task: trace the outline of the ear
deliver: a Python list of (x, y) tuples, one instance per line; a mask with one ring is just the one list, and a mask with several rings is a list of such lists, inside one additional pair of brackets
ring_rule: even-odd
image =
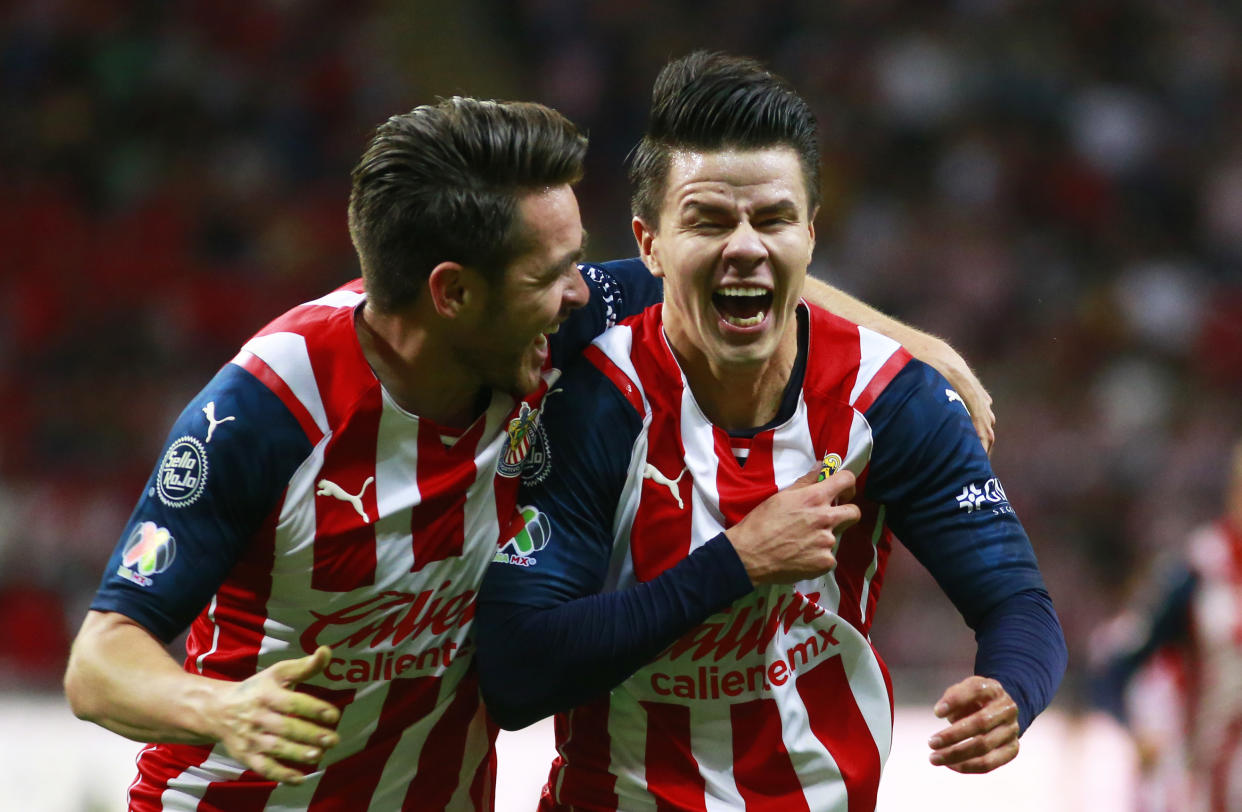
[[(818, 207), (811, 212), (808, 221), (808, 226), (810, 241), (809, 251), (812, 255), (814, 250), (816, 237), (815, 232), (815, 222), (819, 211)], [(808, 263), (810, 258), (808, 255)]]
[(652, 275), (658, 278), (663, 278), (663, 271), (655, 254), (654, 245), (655, 231), (636, 215), (632, 220), (632, 227), (641, 258)]
[(427, 284), (432, 304), (438, 314), (445, 318), (457, 318), (470, 308), (481, 296), (481, 292), (478, 288), (480, 281), (477, 274), (459, 263), (451, 262), (442, 262), (431, 271)]

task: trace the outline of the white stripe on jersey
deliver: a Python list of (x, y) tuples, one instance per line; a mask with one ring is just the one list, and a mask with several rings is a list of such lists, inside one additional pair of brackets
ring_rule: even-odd
[(349, 307), (355, 307), (365, 299), (365, 293), (359, 291), (343, 290), (335, 290), (316, 299), (308, 302), (303, 306), (323, 306), (336, 308)]
[(232, 362), (242, 367), (250, 355), (259, 358), (278, 375), (307, 410), (322, 433), (328, 434), (330, 430), (325, 410), (309, 358), (304, 337), (295, 333), (278, 332), (253, 338), (245, 344)]
[[(692, 533), (688, 550), (692, 552), (725, 529), (724, 517), (719, 505), (720, 498), (717, 487), (719, 460), (716, 454), (713, 428), (686, 387), (681, 398), (681, 437), (685, 454), (685, 463), (694, 485), (690, 501)], [(675, 472), (670, 471), (665, 475), (677, 476)]]
[(195, 659), (195, 667), (200, 675), (203, 671), (203, 662), (206, 657), (216, 652), (218, 645), (220, 633), (220, 627), (216, 620), (216, 613), (218, 601), (218, 595), (213, 594), (208, 607), (206, 614), (213, 627), (212, 645)]
[[(811, 729), (809, 716), (804, 713), (783, 713), (781, 736), (799, 778), (808, 807), (816, 812), (847, 812), (847, 792), (840, 770), (831, 754)], [(781, 708), (796, 708), (802, 706), (803, 701), (799, 693), (796, 679), (790, 679), (782, 685), (771, 685), (772, 694)], [(778, 638), (786, 649), (813, 641), (818, 633), (812, 626), (795, 625), (782, 637)], [(822, 598), (819, 603), (826, 606)]]
[[(617, 778), (615, 789), (619, 798), (618, 809), (636, 812), (654, 812), (656, 805), (654, 796), (647, 792), (625, 792), (637, 786), (646, 787), (646, 750), (647, 724), (618, 724), (620, 718), (630, 720), (643, 717), (645, 712), (634, 695), (626, 690), (626, 683), (612, 691), (607, 725), (610, 748), (609, 773)], [(591, 735), (591, 731), (581, 725), (573, 728), (578, 735)]]
[(860, 341), (861, 359), (854, 386), (849, 398), (849, 403), (853, 405), (875, 376), (892, 355), (902, 347), (899, 343), (888, 337), (864, 327), (858, 327)]
[(228, 756), (223, 744), (218, 743), (213, 748), (211, 753), (202, 765), (190, 767), (169, 779), (167, 787), (161, 795), (161, 807), (166, 812), (195, 812), (208, 786), (221, 780), (234, 780), (245, 772), (245, 768)]
[(634, 385), (641, 396), (645, 414), (649, 414), (651, 410), (650, 404), (645, 393), (643, 383), (634, 366), (631, 357), (631, 353), (633, 345), (633, 330), (627, 325), (622, 325), (613, 328), (596, 338), (594, 342), (607, 356), (629, 379)]
[[(648, 434), (651, 417), (649, 412), (644, 419), (644, 424), (634, 445), (613, 525), (613, 538), (629, 538), (640, 501), (648, 444)], [(605, 580), (604, 591), (618, 590), (636, 583), (630, 544), (615, 544)]]
[(745, 809), (746, 805), (738, 790), (734, 777), (734, 754), (732, 746), (721, 746), (721, 742), (733, 742), (732, 724), (726, 719), (721, 719), (718, 713), (712, 713), (700, 703), (691, 703), (688, 707), (690, 715), (690, 745), (704, 781), (704, 806), (707, 812), (728, 812), (732, 810)]

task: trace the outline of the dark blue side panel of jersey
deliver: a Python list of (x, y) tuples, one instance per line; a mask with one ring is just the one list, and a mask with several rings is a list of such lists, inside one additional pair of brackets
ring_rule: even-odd
[[(292, 474), (311, 452), (310, 440), (277, 396), (241, 367), (227, 364), (185, 408), (170, 431), (162, 454), (108, 564), (91, 609), (124, 613), (166, 642), (177, 637), (209, 601), (268, 515), (276, 507)], [(217, 422), (209, 423), (207, 407)]]
[(573, 312), (559, 330), (551, 336), (551, 357), (553, 365), (562, 368), (594, 339), (608, 328), (662, 300), (662, 282), (652, 276), (640, 259), (633, 258), (598, 264), (581, 264), (579, 268), (591, 292), (591, 297), (587, 305)]

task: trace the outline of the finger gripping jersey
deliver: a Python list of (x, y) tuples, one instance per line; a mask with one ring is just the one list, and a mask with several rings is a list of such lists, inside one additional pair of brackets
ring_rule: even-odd
[[(889, 339), (809, 307), (803, 373), (791, 382), (780, 417), (770, 426), (734, 436), (713, 425), (699, 409), (663, 336), (659, 305), (602, 335), (557, 386), (565, 394), (549, 396), (549, 411), (561, 415), (554, 399), (608, 388), (595, 413), (550, 423), (548, 444), (555, 461), (545, 481), (520, 495), (532, 523), (543, 524), (541, 547), (518, 560), (499, 557), (488, 576), (486, 603), (543, 607), (654, 582), (772, 495), (813, 469), (854, 471), (863, 518), (839, 540), (834, 572), (792, 585), (760, 586), (686, 631), (607, 694), (556, 716), (558, 752), (543, 802), (546, 809), (689, 809), (872, 810), (892, 734), (892, 698), (888, 675), (868, 636), (893, 537), (887, 519), (892, 495), (900, 532), (964, 611), (980, 616), (1015, 593), (1043, 587), (1028, 543), (978, 445), (961, 404), (948, 396), (941, 380)], [(953, 566), (939, 563), (943, 546)]]
[[(151, 744), (141, 752), (129, 801), (131, 810), (483, 810), (492, 808), (495, 730), (479, 704), (470, 632), (480, 580), (514, 514), (515, 495), (548, 384), (560, 373), (549, 366), (538, 390), (521, 399), (493, 391), (482, 415), (466, 431), (450, 431), (402, 410), (380, 385), (357, 344), (354, 318), (364, 298), (360, 279), (315, 301), (298, 306), (261, 330), (183, 411), (109, 564), (92, 609), (124, 613), (167, 642), (188, 626), (186, 671), (238, 682), (273, 664), (331, 646), (333, 655), (325, 671), (298, 687), (340, 708), (339, 742), (301, 785), (274, 784), (245, 769), (221, 746)], [(553, 358), (566, 358), (614, 319), (649, 304), (659, 291), (639, 262), (582, 269), (592, 289), (592, 304), (576, 313), (555, 338)]]

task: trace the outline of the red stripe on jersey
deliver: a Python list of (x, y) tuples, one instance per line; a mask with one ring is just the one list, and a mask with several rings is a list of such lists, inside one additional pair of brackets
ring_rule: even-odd
[(452, 777), (457, 776), (466, 756), (467, 736), (471, 721), (480, 705), (476, 676), (473, 671), (460, 684), (449, 706), (427, 735), (418, 763), (417, 772), (408, 787), (402, 807), (402, 812), (419, 812), (423, 810), (446, 809), (457, 786)]
[(762, 698), (730, 707), (733, 741), (734, 764), (733, 771), (737, 788), (745, 802), (747, 812), (809, 812), (798, 777), (782, 738), (782, 725), (779, 706), (775, 700)]
[(870, 730), (857, 705), (840, 656), (835, 655), (797, 678), (797, 689), (804, 702), (811, 730), (832, 756), (840, 772), (848, 793), (848, 812), (874, 812), (881, 769), (880, 757)]
[(726, 528), (733, 526), (765, 499), (776, 492), (772, 453), (774, 431), (765, 431), (750, 439), (749, 452), (744, 466), (739, 464), (733, 454), (732, 446), (733, 440), (722, 428), (712, 425), (715, 453), (718, 460), (716, 485)]
[(912, 356), (903, 348), (899, 347), (877, 372), (856, 399), (853, 405), (858, 412), (865, 412), (898, 373), (912, 360)]
[(380, 388), (369, 389), (344, 424), (340, 424), (326, 446), (316, 490), (315, 510), (316, 530), (313, 552), (314, 561), (311, 585), (315, 590), (343, 592), (375, 584), (376, 554), (375, 521), (378, 515), (375, 481), (377, 445), (380, 419), (383, 407)]
[(450, 448), (441, 441), (439, 429), (430, 421), (420, 419), (416, 467), (420, 501), (411, 508), (411, 530), (414, 562), (411, 571), (416, 572), (431, 563), (461, 556), (464, 545), (465, 507), (469, 487), (477, 476), (473, 457), (485, 424), (481, 418)]
[(144, 748), (137, 757), (138, 776), (128, 790), (130, 812), (161, 812), (163, 808), (161, 797), (171, 780), (191, 768), (199, 766), (208, 758), (213, 748), (209, 745), (152, 744)]
[[(304, 337), (308, 356), (329, 425), (338, 426), (353, 411), (358, 392), (379, 389), (379, 383), (364, 356), (357, 338), (353, 307), (333, 307), (308, 303), (292, 309), (262, 330), (259, 335), (282, 331), (295, 333)], [(345, 289), (354, 289), (351, 282)]]
[(498, 772), (496, 751), (494, 745), (499, 729), (489, 716), (486, 720), (486, 728), (489, 744), (486, 756), (480, 764), (470, 785), (469, 796), (473, 805), (476, 810), (492, 810), (495, 806), (495, 794)]
[(656, 800), (656, 808), (661, 812), (694, 812), (705, 809), (705, 783), (691, 749), (690, 709), (685, 706), (645, 701), (640, 703), (646, 713), (647, 729), (645, 761), (647, 787)]
[(642, 396), (627, 374), (623, 371), (596, 345), (590, 345), (582, 352), (583, 356), (605, 375), (628, 401), (637, 414), (641, 417), (645, 417), (645, 409)]
[[(358, 808), (365, 808), (379, 782), (382, 772), (405, 729), (429, 713), (434, 708), (439, 690), (440, 678), (428, 676), (410, 679), (394, 679), (389, 684), (388, 692), (374, 730), (363, 750), (326, 767), (307, 812), (327, 812), (341, 809), (342, 799), (348, 799)], [(436, 746), (428, 741), (427, 746)]]
[(616, 810), (620, 801), (615, 792), (615, 776), (610, 773), (611, 753), (611, 740), (607, 732), (611, 700), (605, 698), (578, 707), (566, 714), (558, 714), (555, 718), (555, 733), (558, 749), (563, 753), (572, 750), (574, 754), (573, 768), (566, 768), (564, 758), (559, 754), (553, 762), (548, 783), (541, 798), (539, 808), (540, 812), (576, 808)]
[(865, 634), (870, 625), (872, 609), (879, 591), (879, 582), (873, 582), (868, 589), (868, 610), (865, 627), (861, 610), (863, 584), (876, 554), (881, 554), (881, 560), (875, 572), (881, 572), (887, 557), (887, 550), (873, 548), (871, 541), (879, 515), (879, 505), (866, 499), (856, 499), (862, 515), (860, 521), (845, 531), (839, 542), (836, 556), (837, 560), (834, 576), (840, 591), (838, 613), (841, 618)]
[[(635, 323), (631, 359), (648, 396), (652, 419), (647, 436), (648, 476), (642, 481), (640, 503), (630, 537), (649, 539), (647, 544), (631, 546), (635, 576), (642, 582), (652, 579), (688, 555), (692, 538), (692, 507), (693, 482), (686, 469), (680, 418), (684, 391), (680, 371), (663, 338), (658, 318), (644, 318)], [(676, 497), (662, 480), (675, 481)], [(657, 313), (658, 307), (644, 312)], [(657, 538), (663, 543), (650, 543)]]
[(258, 772), (247, 770), (228, 783), (212, 783), (206, 789), (196, 808), (197, 812), (262, 812), (266, 807), (271, 794), (277, 786), (277, 782), (263, 779)]
[(323, 438), (323, 433), (310, 413), (285, 382), (259, 357), (251, 355), (239, 364), (253, 375), (277, 396), (298, 422), (312, 446), (316, 445)]
[[(858, 326), (827, 311), (812, 306), (807, 308), (811, 318), (807, 351), (806, 373), (803, 381), (804, 398), (810, 410), (818, 403), (847, 402), (856, 381), (861, 354)], [(814, 417), (809, 415), (812, 426), (817, 425)]]

